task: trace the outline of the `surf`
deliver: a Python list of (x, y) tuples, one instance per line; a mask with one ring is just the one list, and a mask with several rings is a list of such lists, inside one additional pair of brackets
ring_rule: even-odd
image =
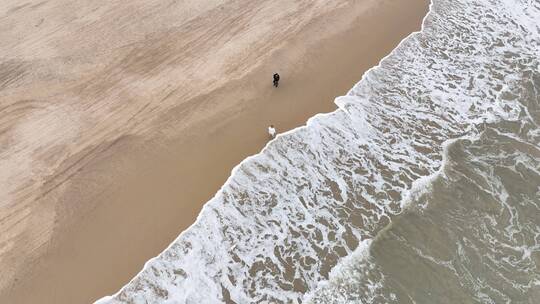
[[(392, 228), (393, 219), (400, 216), (426, 192), (419, 191), (440, 178), (442, 168), (446, 167), (445, 148), (455, 141), (480, 136), (482, 125), (521, 120), (528, 109), (514, 97), (521, 88), (522, 75), (538, 69), (538, 25), (540, 4), (529, 1), (438, 1), (434, 0), (421, 31), (408, 37), (376, 67), (368, 71), (347, 95), (336, 99), (337, 111), (312, 117), (304, 126), (279, 135), (259, 153), (242, 161), (216, 195), (204, 207), (194, 224), (180, 235), (162, 254), (146, 263), (143, 270), (116, 294), (95, 303), (271, 303), (297, 303), (352, 299), (370, 302), (377, 298), (384, 281), (370, 281), (369, 297), (362, 299), (358, 292), (340, 293), (340, 283), (352, 276), (346, 261), (358, 261), (354, 256), (364, 256), (382, 230)], [(377, 265), (365, 264), (368, 269)], [(399, 295), (387, 296), (395, 300)]]

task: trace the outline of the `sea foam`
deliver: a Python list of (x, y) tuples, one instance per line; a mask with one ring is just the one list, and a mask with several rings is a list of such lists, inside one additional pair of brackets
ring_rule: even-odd
[[(435, 0), (424, 22), (422, 31), (407, 38), (375, 68), (370, 70), (345, 96), (335, 99), (339, 109), (332, 113), (316, 115), (304, 126), (280, 135), (256, 155), (248, 158), (236, 167), (225, 184), (204, 207), (194, 224), (180, 235), (162, 254), (146, 263), (143, 270), (115, 295), (102, 299), (96, 303), (300, 303), (309, 298), (317, 303), (317, 296), (331, 294), (338, 298), (333, 288), (347, 270), (347, 256), (358, 256), (358, 250), (370, 250), (367, 244), (401, 212), (415, 187), (441, 171), (445, 141), (479, 134), (479, 126), (502, 120), (515, 121), (521, 119), (528, 109), (517, 99), (523, 74), (538, 69), (540, 5), (538, 1), (516, 0)], [(376, 299), (380, 281), (373, 281), (362, 291)]]

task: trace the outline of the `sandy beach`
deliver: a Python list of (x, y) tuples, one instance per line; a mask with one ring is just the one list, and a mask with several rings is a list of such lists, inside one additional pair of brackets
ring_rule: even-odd
[[(335, 110), (334, 98), (344, 94), (359, 80), (365, 71), (375, 65), (406, 36), (419, 29), (429, 4), (427, 0), (299, 1), (120, 1), (65, 1), (31, 2), (21, 5), (17, 0), (8, 0), (0, 4), (0, 142), (0, 303), (90, 303), (105, 295), (114, 293), (140, 270), (148, 259), (158, 254), (185, 229), (194, 222), (202, 206), (219, 189), (235, 165), (248, 156), (256, 153), (268, 142), (267, 125), (272, 124), (281, 132), (303, 125), (310, 116)], [(272, 88), (271, 75), (278, 71), (283, 78), (278, 89)]]

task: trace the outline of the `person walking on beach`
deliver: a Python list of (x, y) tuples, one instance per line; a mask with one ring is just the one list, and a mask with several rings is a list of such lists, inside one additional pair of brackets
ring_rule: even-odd
[(270, 139), (274, 139), (276, 135), (276, 130), (273, 125), (271, 125), (268, 128), (268, 132), (270, 137), (272, 138)]
[(278, 87), (280, 78), (280, 75), (277, 73), (276, 72), (273, 76), (273, 83), (274, 87)]

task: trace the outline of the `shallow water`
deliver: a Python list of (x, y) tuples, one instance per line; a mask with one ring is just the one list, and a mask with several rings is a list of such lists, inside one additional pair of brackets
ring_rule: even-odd
[(494, 124), (486, 127), (479, 137), (473, 140), (465, 139), (454, 141), (448, 148), (448, 159), (440, 175), (430, 184), (429, 191), (411, 203), (410, 207), (401, 214), (392, 219), (392, 224), (378, 235), (363, 254), (347, 261), (345, 269), (337, 273), (331, 283), (320, 289), (312, 299), (313, 303), (537, 303), (540, 296), (540, 154), (538, 149), (515, 135), (518, 124), (506, 130), (502, 124)]
[(540, 1), (514, 0), (435, 0), (421, 32), (408, 38), (376, 68), (369, 71), (347, 95), (336, 100), (340, 110), (312, 118), (306, 126), (278, 136), (261, 153), (242, 162), (216, 196), (206, 204), (197, 221), (158, 257), (148, 262), (143, 271), (118, 293), (100, 303), (343, 303), (531, 303), (540, 296), (540, 133), (539, 124), (540, 58)]

